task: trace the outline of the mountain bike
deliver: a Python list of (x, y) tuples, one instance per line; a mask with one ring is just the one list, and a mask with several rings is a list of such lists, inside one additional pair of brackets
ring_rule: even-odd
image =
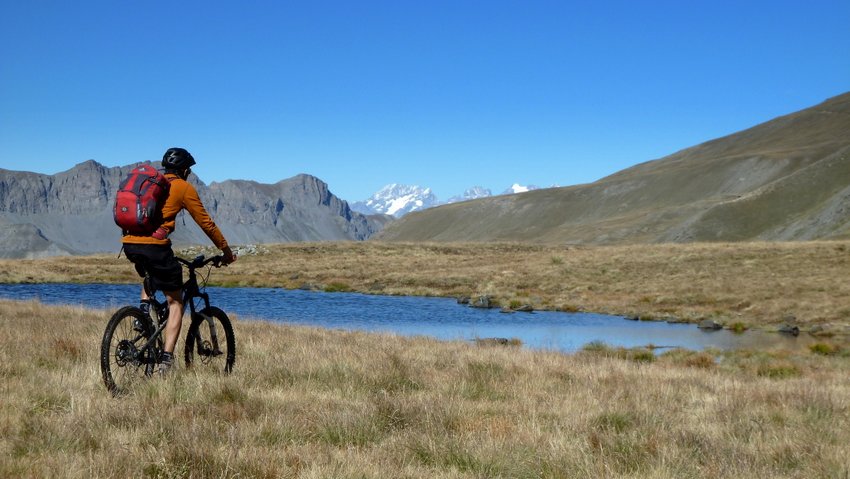
[[(103, 380), (108, 390), (115, 396), (125, 392), (136, 382), (152, 375), (163, 351), (164, 339), (163, 331), (167, 323), (168, 313), (167, 299), (159, 300), (149, 278), (145, 277), (144, 286), (150, 300), (150, 310), (148, 314), (136, 306), (126, 306), (119, 309), (108, 321), (102, 340), (100, 360)], [(175, 258), (188, 268), (189, 277), (182, 287), (183, 305), (188, 305), (191, 321), (186, 337), (184, 359), (186, 367), (201, 367), (231, 373), (235, 360), (235, 337), (230, 319), (222, 310), (210, 305), (209, 295), (205, 292), (206, 284), (213, 266), (220, 267), (224, 264), (222, 255), (206, 258), (201, 255), (190, 261), (179, 257)], [(197, 270), (209, 266), (205, 275), (201, 275), (201, 283)], [(197, 303), (200, 299), (203, 307), (199, 309)]]

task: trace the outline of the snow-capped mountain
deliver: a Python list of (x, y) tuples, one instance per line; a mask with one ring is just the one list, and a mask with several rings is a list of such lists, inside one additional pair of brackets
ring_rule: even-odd
[[(431, 189), (413, 185), (389, 184), (366, 200), (356, 202), (350, 205), (351, 209), (362, 214), (386, 214), (399, 218), (410, 212), (425, 209), (443, 204), (453, 203), (492, 196), (492, 190), (478, 186), (467, 189), (462, 195), (453, 196), (445, 202), (441, 201), (432, 193)], [(513, 194), (539, 189), (535, 185), (523, 186), (515, 183), (501, 194)]]
[(440, 204), (431, 189), (412, 185), (389, 184), (366, 200), (352, 204), (351, 208), (359, 213), (370, 214), (380, 213), (400, 217), (410, 212), (425, 209)]
[(490, 189), (484, 188), (479, 186), (475, 186), (464, 191), (463, 195), (454, 196), (448, 199), (446, 203), (453, 203), (470, 200), (492, 196), (492, 193)]
[(513, 194), (526, 192), (538, 189), (540, 188), (534, 185), (523, 186), (515, 182), (512, 186), (505, 190), (502, 194)]

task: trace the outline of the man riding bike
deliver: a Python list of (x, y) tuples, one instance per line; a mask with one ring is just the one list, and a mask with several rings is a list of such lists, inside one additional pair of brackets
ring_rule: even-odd
[[(122, 237), (123, 248), (127, 257), (135, 266), (136, 270), (141, 277), (148, 276), (154, 288), (164, 293), (167, 299), (169, 313), (165, 333), (164, 351), (160, 360), (159, 373), (166, 374), (173, 363), (173, 354), (182, 324), (183, 308), (181, 290), (183, 285), (182, 268), (175, 258), (168, 235), (175, 230), (177, 214), (185, 208), (194, 220), (216, 246), (223, 252), (225, 265), (236, 261), (236, 257), (231, 250), (226, 240), (207, 212), (194, 186), (186, 181), (195, 162), (191, 154), (183, 148), (169, 148), (164, 155), (162, 161), (166, 179), (170, 182), (169, 192), (162, 208), (162, 225), (149, 236), (126, 234)], [(150, 306), (148, 295), (143, 286), (141, 294), (141, 309), (147, 313)]]

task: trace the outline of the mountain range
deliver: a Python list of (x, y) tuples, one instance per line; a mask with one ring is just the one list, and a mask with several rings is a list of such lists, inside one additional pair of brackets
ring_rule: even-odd
[[(119, 183), (135, 165), (108, 168), (90, 159), (56, 175), (49, 175), (0, 169), (0, 257), (15, 258), (113, 251), (117, 253), (120, 247), (120, 231), (113, 222), (111, 211)], [(195, 186), (208, 211), (231, 243), (238, 244), (330, 240), (365, 240), (383, 227), (392, 218), (380, 215), (364, 215), (351, 210), (348, 204), (331, 193), (327, 184), (315, 177), (303, 174), (272, 184), (241, 180), (232, 180), (206, 185), (192, 173), (189, 179)], [(184, 211), (178, 217), (177, 228), (171, 238), (176, 245), (209, 244), (209, 240), (191, 218), (186, 220)]]
[[(419, 211), (443, 204), (448, 204), (493, 196), (491, 190), (478, 186), (467, 189), (460, 195), (453, 196), (444, 202), (439, 200), (433, 193), (431, 189), (415, 185), (388, 184), (366, 200), (356, 202), (351, 205), (352, 209), (364, 214), (384, 214), (399, 218), (413, 211)], [(538, 189), (535, 185), (525, 186), (515, 183), (501, 194), (514, 194)]]
[(589, 184), (546, 189), (440, 206), (408, 215), (389, 225), (375, 239), (386, 241), (515, 241), (564, 244), (573, 243), (600, 244), (716, 241), (850, 239), (850, 93), (845, 93), (815, 106), (777, 118), (737, 133), (703, 143), (660, 159), (639, 164)]
[[(777, 118), (757, 126), (674, 153), (670, 156), (636, 165), (590, 184), (525, 191), (517, 184), (498, 197), (482, 187), (472, 188), (442, 205), (429, 189), (391, 184), (363, 203), (370, 210), (388, 214), (363, 214), (331, 193), (326, 183), (305, 173), (270, 185), (237, 179), (207, 185), (193, 174), (190, 178), (215, 221), (232, 244), (335, 240), (424, 241), (509, 241), (566, 244), (598, 244), (720, 241), (850, 239), (850, 92), (815, 106)], [(109, 168), (89, 159), (60, 174), (50, 175), (0, 169), (0, 257), (17, 258), (118, 251), (120, 236), (110, 214), (119, 182), (134, 165)], [(210, 243), (193, 221), (179, 218), (172, 240), (178, 245)]]

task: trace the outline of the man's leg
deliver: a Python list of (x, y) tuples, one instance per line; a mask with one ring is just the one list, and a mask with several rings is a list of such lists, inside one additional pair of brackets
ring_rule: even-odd
[(182, 324), (183, 307), (180, 289), (164, 293), (167, 299), (169, 314), (167, 323), (164, 332), (165, 334), (164, 349), (165, 353), (173, 354), (180, 332)]
[(143, 283), (141, 290), (140, 304), (140, 308), (145, 314), (149, 314), (150, 310), (150, 299), (145, 287)]

